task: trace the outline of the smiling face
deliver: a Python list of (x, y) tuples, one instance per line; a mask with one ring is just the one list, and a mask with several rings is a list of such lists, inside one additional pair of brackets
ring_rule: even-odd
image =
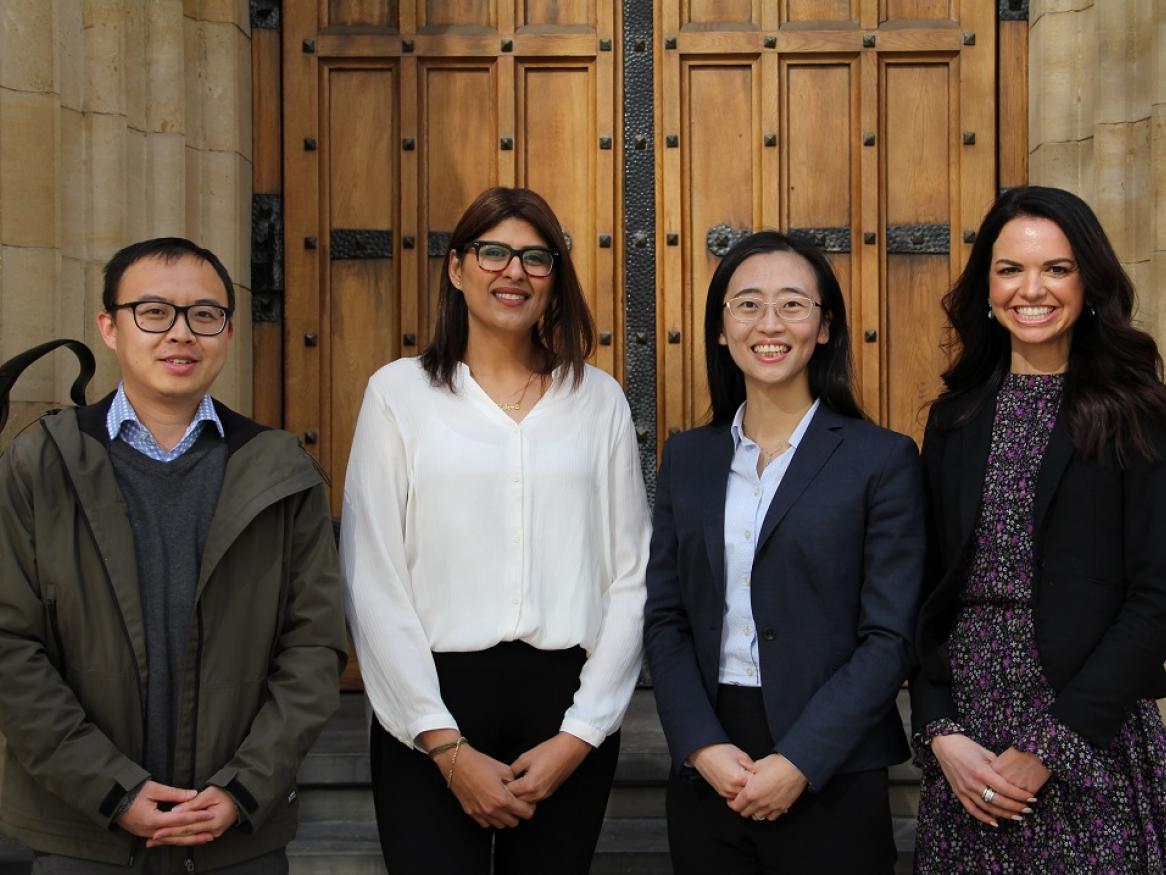
[[(159, 333), (147, 333), (138, 328), (131, 309), (125, 308), (112, 313), (104, 312), (98, 315), (98, 325), (103, 341), (117, 355), (127, 396), (140, 415), (143, 407), (167, 410), (183, 415), (190, 414), (208, 391), (224, 365), (233, 335), (233, 322), (215, 337), (192, 334), (183, 316), (179, 315), (170, 330)], [(227, 295), (223, 282), (210, 264), (192, 256), (185, 256), (172, 261), (151, 257), (139, 260), (126, 269), (118, 285), (116, 304), (145, 300), (158, 300), (181, 306), (203, 303), (227, 307)]]
[[(722, 329), (719, 342), (727, 347), (731, 357), (744, 376), (747, 396), (759, 391), (788, 390), (810, 399), (808, 365), (816, 347), (829, 341), (829, 323), (819, 307), (815, 307), (804, 321), (786, 322), (779, 317), (772, 306), (764, 306), (759, 318), (751, 324), (739, 322), (725, 309), (722, 314)], [(820, 297), (814, 270), (807, 260), (793, 251), (773, 251), (753, 255), (743, 261), (729, 280), (724, 298), (726, 303), (735, 299), (770, 302), (791, 296), (799, 296), (820, 304)]]
[[(532, 277), (527, 274), (519, 257), (513, 257), (500, 271), (492, 272), (481, 267), (474, 251), (471, 247), (463, 253), (455, 253), (449, 260), (449, 275), (454, 287), (461, 291), (466, 302), (470, 337), (476, 332), (499, 332), (529, 337), (533, 328), (542, 317), (550, 301), (554, 282), (554, 273), (545, 277)], [(509, 217), (479, 235), (476, 239), (506, 244), (514, 251), (531, 246), (548, 247), (547, 243), (531, 224), (522, 219)]]
[(1012, 371), (1020, 373), (1050, 373), (1062, 371), (1067, 367), (1072, 338), (1072, 327), (1082, 313), (1085, 295), (1084, 286), (1070, 243), (1058, 224), (1046, 218), (1020, 216), (1004, 224), (993, 246), (989, 282), (989, 304), (996, 319), (1011, 335)]

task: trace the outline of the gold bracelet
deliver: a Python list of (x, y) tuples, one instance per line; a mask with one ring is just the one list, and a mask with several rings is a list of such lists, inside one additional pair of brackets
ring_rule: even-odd
[(447, 789), (451, 789), (455, 765), (461, 745), (467, 740), (463, 737), (459, 737), (453, 744), (453, 754), (447, 777)]
[(466, 741), (465, 737), (459, 737), (456, 741), (445, 743), (437, 746), (427, 751), (427, 754), (430, 758), (434, 758), (435, 756), (448, 750), (454, 749), (457, 745)]

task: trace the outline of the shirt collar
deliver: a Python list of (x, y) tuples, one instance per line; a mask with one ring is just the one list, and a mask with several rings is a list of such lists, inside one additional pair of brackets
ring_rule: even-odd
[[(116, 439), (127, 422), (131, 422), (141, 428), (145, 428), (125, 393), (123, 381), (118, 387), (106, 417), (106, 428), (110, 440)], [(225, 429), (215, 409), (211, 396), (207, 394), (201, 399), (195, 414), (185, 432), (190, 433), (191, 428), (205, 421), (214, 425), (220, 437), (225, 438)]]
[[(730, 430), (734, 444), (735, 452), (743, 443), (747, 446), (756, 446), (755, 442), (743, 432), (743, 419), (747, 402), (743, 402), (737, 410), (731, 425)], [(808, 429), (809, 425), (820, 405), (820, 399), (816, 399), (800, 420), (788, 439), (789, 445), (796, 449)]]

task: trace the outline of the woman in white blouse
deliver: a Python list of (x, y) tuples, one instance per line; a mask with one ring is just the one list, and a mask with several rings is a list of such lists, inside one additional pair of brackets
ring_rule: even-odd
[(594, 330), (559, 222), (542, 197), (525, 189), (493, 188), (472, 203), (453, 230), (441, 284), (434, 340), (419, 358), (398, 360), (380, 369), (369, 382), (356, 428), (345, 484), (341, 548), (348, 616), (366, 690), (375, 712), (371, 736), (374, 795), (384, 858), (391, 873), (489, 873), (494, 873), (588, 872), (618, 755), (618, 730), (639, 672), (648, 515), (630, 412), (618, 383), (584, 362), (594, 347)]

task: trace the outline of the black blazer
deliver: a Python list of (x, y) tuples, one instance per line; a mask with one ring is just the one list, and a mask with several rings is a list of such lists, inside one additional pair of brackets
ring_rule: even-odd
[[(915, 444), (908, 438), (822, 407), (815, 414), (771, 503), (756, 541), (751, 597), (758, 638), (763, 698), (774, 745), (820, 790), (835, 773), (883, 767), (904, 760), (909, 753), (894, 701), (911, 665), (911, 639), (924, 564), (921, 474)], [(661, 720), (677, 768), (700, 746), (730, 741), (715, 714), (724, 605), (724, 510), (733, 443), (727, 424), (685, 432), (667, 441), (657, 486), (645, 609), (645, 643)]]
[[(1137, 700), (1166, 696), (1166, 444), (1158, 434), (1159, 461), (1138, 460), (1123, 469), (1114, 462), (1086, 462), (1073, 449), (1064, 412), (1056, 422), (1038, 472), (1034, 510), (1034, 621), (1037, 650), (1044, 673), (1057, 695), (1048, 713), (1098, 747), (1107, 747)], [(942, 400), (933, 404), (925, 433), (923, 459), (929, 502), (929, 555), (925, 594), (917, 632), (919, 666), (911, 681), (912, 721), (916, 732), (941, 716), (959, 720), (952, 699), (947, 641), (973, 550), (974, 530), (980, 508), (995, 408), (995, 393), (986, 391), (970, 397)], [(968, 422), (956, 424), (967, 411), (974, 411)]]

